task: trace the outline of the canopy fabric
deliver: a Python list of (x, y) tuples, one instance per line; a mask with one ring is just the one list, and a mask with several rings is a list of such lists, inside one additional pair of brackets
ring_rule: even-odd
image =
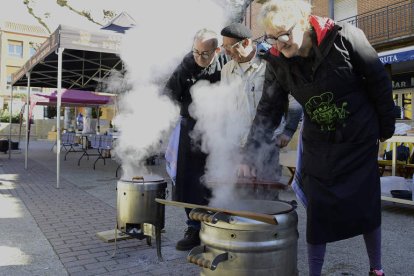
[[(62, 96), (61, 100), (62, 102), (62, 106), (94, 106), (105, 105), (113, 103), (113, 98), (110, 96), (99, 95), (97, 92), (93, 92), (77, 90), (71, 90), (67, 89), (62, 91)], [(30, 100), (30, 104), (29, 117), (31, 118), (32, 113), (33, 109), (36, 105), (57, 105), (57, 91), (52, 92), (54, 93), (48, 94), (37, 94), (31, 95)]]
[[(104, 105), (112, 103), (112, 97), (108, 96), (99, 95), (98, 93), (78, 90), (73, 90), (67, 89), (62, 91), (62, 105), (65, 106), (71, 105), (84, 106), (91, 106)], [(37, 103), (39, 105), (56, 105), (57, 101), (57, 91), (55, 91), (49, 95), (45, 94), (36, 94), (31, 97), (31, 101), (34, 100), (38, 100)]]
[(98, 85), (110, 74), (112, 70), (123, 71), (123, 64), (119, 55), (121, 46), (122, 34), (109, 30), (97, 30), (91, 31), (63, 25), (60, 25), (52, 35), (46, 40), (32, 57), (26, 62), (22, 68), (12, 75), (11, 85), (16, 86), (26, 86), (28, 81), (27, 74), (30, 73), (30, 87), (56, 88), (58, 65), (58, 55), (54, 52), (59, 48), (64, 48), (63, 54), (62, 71), (62, 88), (85, 90), (92, 91), (101, 90)]
[(411, 47), (406, 47), (394, 50), (387, 51), (381, 52), (378, 54), (379, 58), (383, 64), (392, 64), (401, 62), (410, 61), (414, 60), (414, 46), (409, 46)]

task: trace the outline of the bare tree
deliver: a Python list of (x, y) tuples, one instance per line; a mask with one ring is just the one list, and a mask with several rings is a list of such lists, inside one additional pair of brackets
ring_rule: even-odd
[(31, 6), (30, 7), (31, 1), (29, 0), (23, 0), (23, 2), (27, 9), (28, 13), (36, 19), (48, 32), (50, 34), (51, 32), (48, 26), (47, 25), (40, 16), (36, 15)]

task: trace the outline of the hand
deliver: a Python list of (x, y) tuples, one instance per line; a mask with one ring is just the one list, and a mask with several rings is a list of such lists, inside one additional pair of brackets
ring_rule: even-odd
[(277, 139), (276, 142), (277, 145), (282, 148), (287, 146), (291, 139), (292, 138), (284, 134), (280, 134), (276, 139)]
[(256, 177), (256, 169), (246, 164), (239, 164), (237, 174), (240, 177), (248, 177), (246, 178)]

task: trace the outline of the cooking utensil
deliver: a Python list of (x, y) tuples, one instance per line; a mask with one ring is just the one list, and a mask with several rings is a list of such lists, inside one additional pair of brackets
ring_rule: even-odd
[(155, 201), (161, 204), (193, 209), (200, 208), (198, 209), (203, 209), (215, 212), (220, 212), (229, 214), (235, 216), (243, 217), (263, 222), (270, 224), (277, 225), (278, 223), (276, 219), (273, 215), (266, 214), (247, 211), (236, 210), (232, 210), (223, 208), (217, 208), (208, 206), (193, 204), (182, 202), (167, 200), (156, 198)]

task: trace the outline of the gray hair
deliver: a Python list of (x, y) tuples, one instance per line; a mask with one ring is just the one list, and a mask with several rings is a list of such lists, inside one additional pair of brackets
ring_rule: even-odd
[(198, 31), (197, 32), (194, 37), (194, 40), (192, 41), (200, 40), (198, 41), (211, 40), (215, 49), (216, 48), (218, 47), (218, 37), (217, 33), (211, 30), (205, 28)]
[(286, 29), (291, 27), (295, 24), (302, 27), (304, 31), (310, 28), (308, 18), (311, 13), (311, 6), (309, 3), (302, 0), (270, 0), (264, 4), (258, 16), (258, 23), (262, 25), (265, 29), (269, 28), (274, 29)]

